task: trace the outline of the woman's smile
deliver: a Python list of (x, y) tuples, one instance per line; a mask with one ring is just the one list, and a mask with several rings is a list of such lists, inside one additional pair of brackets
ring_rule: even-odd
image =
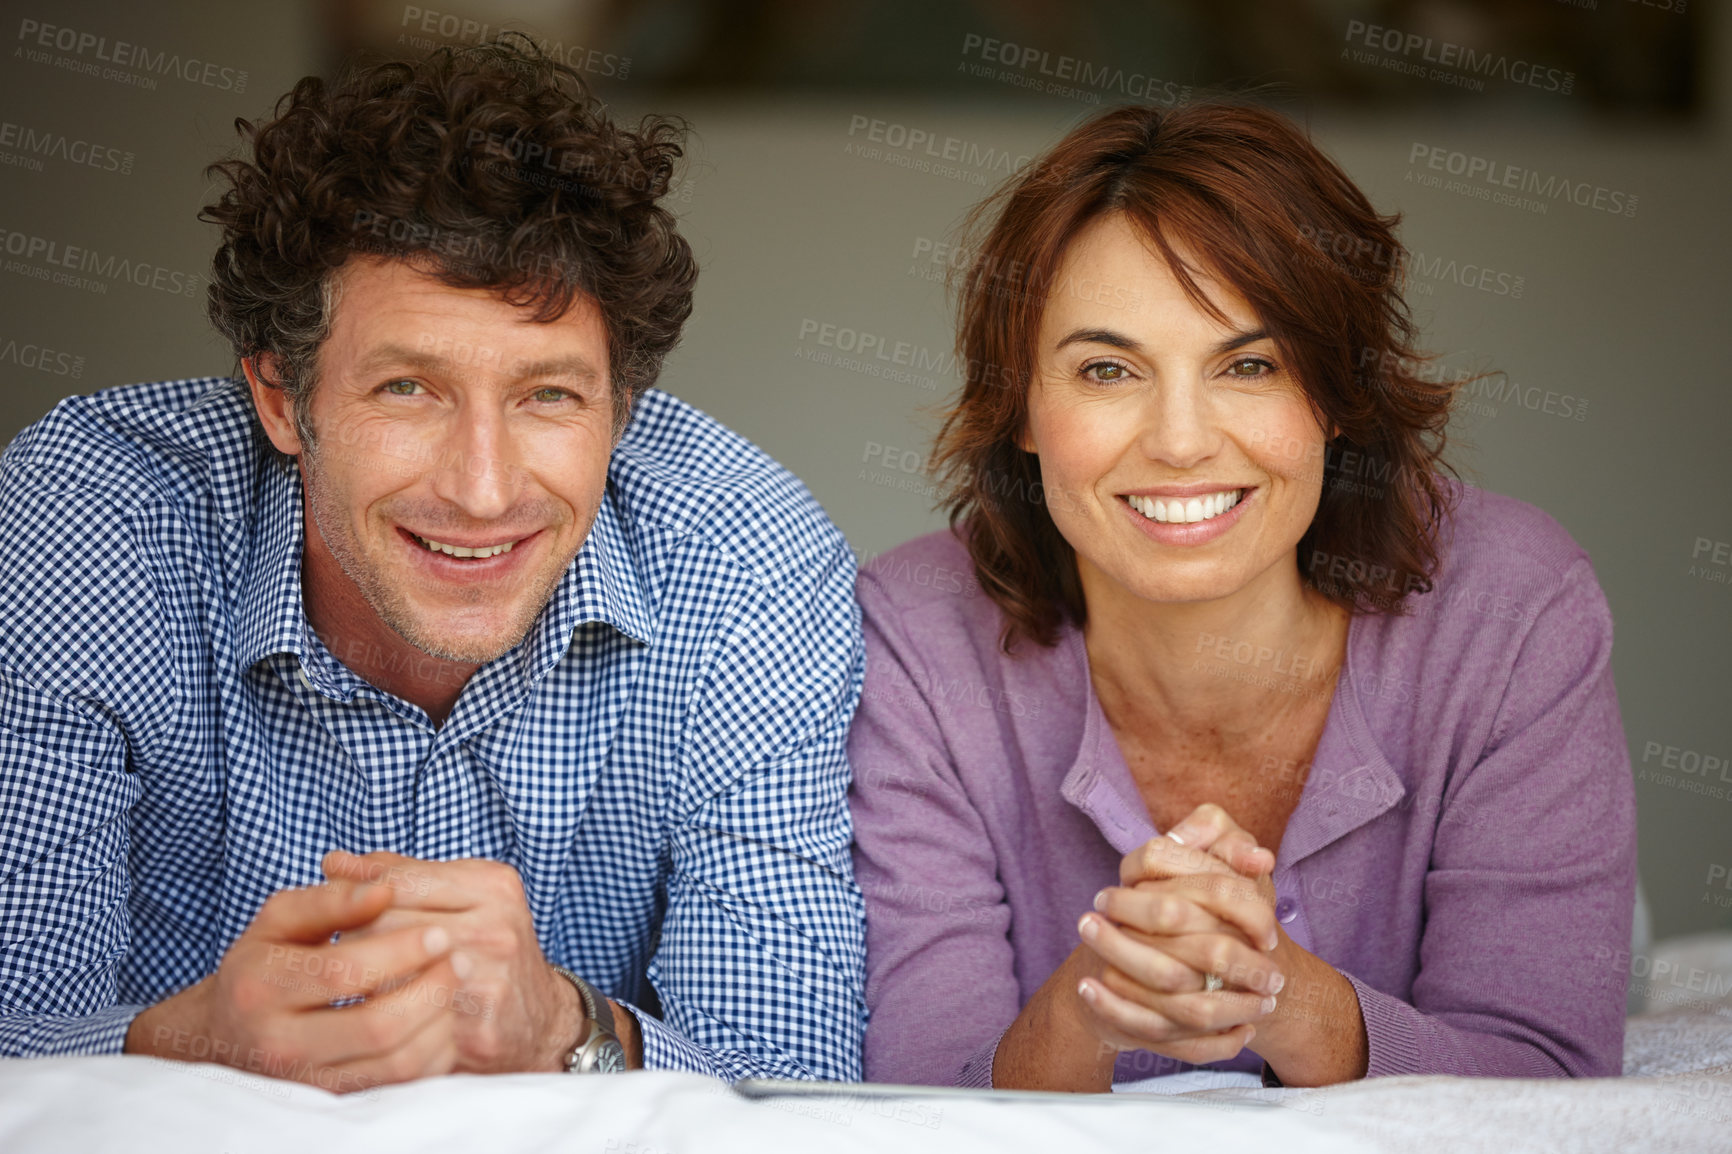
[(1252, 487), (1218, 490), (1198, 496), (1182, 497), (1161, 497), (1122, 493), (1116, 504), (1123, 508), (1135, 528), (1151, 540), (1167, 546), (1197, 546), (1216, 540), (1230, 531), (1241, 519), (1258, 490)]

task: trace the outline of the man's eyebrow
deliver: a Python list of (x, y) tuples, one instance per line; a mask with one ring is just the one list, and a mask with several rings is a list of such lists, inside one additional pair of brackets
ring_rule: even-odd
[[(1057, 349), (1075, 343), (1098, 343), (1129, 351), (1141, 351), (1141, 344), (1127, 335), (1108, 329), (1077, 329), (1068, 334), (1058, 342)], [(1269, 334), (1262, 328), (1232, 334), (1220, 342), (1210, 352), (1217, 355), (1267, 338)]]
[(402, 367), (431, 372), (447, 371), (472, 363), (510, 369), (510, 375), (515, 379), (565, 378), (586, 381), (598, 380), (602, 374), (587, 359), (579, 355), (552, 358), (536, 361), (505, 361), (505, 350), (476, 349), (477, 356), (455, 359), (424, 350), (388, 343), (375, 349), (359, 362), (356, 372), (365, 375), (387, 368)]

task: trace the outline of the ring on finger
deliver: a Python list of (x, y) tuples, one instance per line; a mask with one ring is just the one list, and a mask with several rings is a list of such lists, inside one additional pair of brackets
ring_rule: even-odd
[(1224, 985), (1224, 981), (1221, 976), (1213, 972), (1206, 972), (1203, 977), (1204, 983), (1203, 988), (1204, 992), (1213, 992), (1222, 989)]

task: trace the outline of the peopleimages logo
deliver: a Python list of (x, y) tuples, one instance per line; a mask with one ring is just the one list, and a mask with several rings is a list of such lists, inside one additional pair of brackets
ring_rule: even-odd
[(0, 162), (41, 170), (40, 158), (56, 159), (77, 166), (82, 166), (128, 175), (133, 169), (134, 153), (114, 147), (74, 138), (49, 130), (41, 130), (8, 121), (0, 121)]
[[(34, 63), (47, 63), (111, 79), (128, 79), (125, 74), (108, 75), (115, 70), (99, 68), (100, 63), (111, 64), (143, 74), (134, 79), (148, 81), (151, 76), (173, 76), (183, 81), (239, 94), (246, 90), (249, 72), (163, 51), (153, 52), (145, 46), (108, 38), (94, 33), (25, 18), (20, 21), (17, 39), (27, 46), (14, 51)], [(91, 61), (83, 66), (75, 59), (49, 57), (48, 49)]]
[[(1055, 55), (1043, 49), (970, 33), (964, 36), (961, 69), (971, 75), (1009, 82), (1015, 85), (1097, 104), (1103, 91), (1120, 98), (1172, 106), (1189, 99), (1191, 87), (1136, 70), (1095, 63), (1065, 55)], [(994, 65), (1011, 69), (1013, 73), (993, 73)], [(978, 66), (967, 63), (971, 57), (981, 62)]]
[(851, 114), (845, 154), (983, 186), (992, 178), (1012, 176), (1032, 161), (1032, 154), (1023, 154), (940, 133), (931, 129), (889, 121), (861, 114)]
[[(1358, 63), (1374, 64), (1402, 73), (1443, 82), (1476, 91), (1484, 91), (1484, 78), (1501, 79), (1514, 84), (1567, 95), (1573, 91), (1574, 73), (1476, 49), (1424, 35), (1350, 19), (1344, 38), (1349, 44), (1358, 43), (1370, 52), (1343, 47), (1342, 58)], [(1377, 57), (1377, 50), (1394, 56)]]
[[(1584, 181), (1576, 181), (1505, 162), (1421, 142), (1415, 142), (1410, 146), (1409, 163), (1462, 179), (1445, 188), (1486, 199), (1505, 190), (1528, 194), (1545, 201), (1556, 202), (1561, 200), (1579, 207), (1630, 217), (1636, 215), (1638, 196)], [(1411, 169), (1407, 179), (1414, 180)]]
[(201, 276), (109, 253), (105, 255), (93, 249), (27, 233), (0, 228), (0, 253), (20, 259), (5, 262), (4, 270), (53, 283), (106, 294), (108, 282), (127, 283), (176, 295), (195, 296), (203, 282)]

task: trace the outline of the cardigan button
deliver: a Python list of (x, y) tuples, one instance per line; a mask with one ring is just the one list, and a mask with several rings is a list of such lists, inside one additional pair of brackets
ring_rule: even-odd
[(1291, 923), (1297, 915), (1297, 904), (1292, 898), (1280, 898), (1277, 903), (1275, 909), (1277, 920), (1283, 924)]

